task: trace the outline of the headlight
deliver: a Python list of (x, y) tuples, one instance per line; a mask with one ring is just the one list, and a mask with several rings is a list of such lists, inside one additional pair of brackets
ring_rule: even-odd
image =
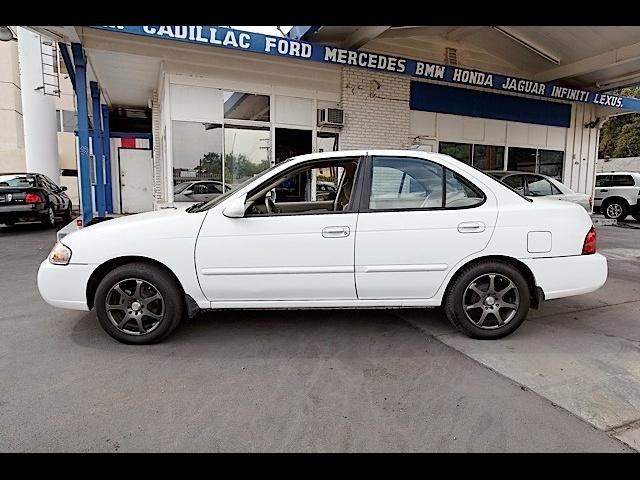
[(50, 263), (57, 265), (66, 265), (69, 263), (72, 253), (70, 249), (66, 246), (59, 242), (53, 247), (50, 253), (48, 258), (49, 258)]

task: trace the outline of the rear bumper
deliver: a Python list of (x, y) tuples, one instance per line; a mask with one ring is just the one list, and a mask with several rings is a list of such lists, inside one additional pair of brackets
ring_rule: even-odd
[(607, 261), (603, 255), (597, 254), (564, 257), (521, 259), (531, 270), (535, 278), (537, 286), (542, 289), (546, 300), (590, 293), (602, 287), (606, 281), (608, 272)]
[(42, 207), (43, 204), (36, 204), (32, 205), (0, 205), (0, 223), (4, 223), (8, 221), (14, 223), (24, 221), (38, 221), (47, 215), (47, 210)]
[(43, 299), (49, 304), (56, 307), (77, 310), (89, 311), (87, 303), (86, 292), (88, 280), (96, 265), (82, 265), (78, 264), (60, 265), (53, 265), (48, 260), (44, 260), (41, 264), (38, 272), (37, 281), (39, 292)]

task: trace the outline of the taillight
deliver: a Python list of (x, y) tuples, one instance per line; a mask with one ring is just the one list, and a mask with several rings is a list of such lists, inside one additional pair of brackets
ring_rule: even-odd
[(43, 197), (36, 193), (27, 193), (24, 199), (24, 203), (29, 204), (34, 204), (43, 203), (44, 201)]
[(582, 252), (583, 255), (596, 253), (596, 231), (593, 225), (585, 237)]

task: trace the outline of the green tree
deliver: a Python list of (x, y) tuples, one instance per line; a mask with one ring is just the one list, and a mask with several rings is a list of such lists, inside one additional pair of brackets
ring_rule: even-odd
[[(616, 157), (631, 157), (640, 156), (640, 114), (627, 114), (618, 116), (612, 117), (603, 124), (601, 131), (599, 149), (599, 158)], [(613, 93), (617, 95), (640, 98), (640, 86), (624, 88)]]

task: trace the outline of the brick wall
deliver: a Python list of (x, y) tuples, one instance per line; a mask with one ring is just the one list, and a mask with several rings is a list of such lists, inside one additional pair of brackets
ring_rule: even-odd
[(342, 105), (345, 115), (345, 124), (340, 135), (340, 150), (377, 148), (384, 149), (404, 149), (408, 147), (410, 110), (409, 101), (410, 79), (400, 76), (344, 67), (342, 71)]

